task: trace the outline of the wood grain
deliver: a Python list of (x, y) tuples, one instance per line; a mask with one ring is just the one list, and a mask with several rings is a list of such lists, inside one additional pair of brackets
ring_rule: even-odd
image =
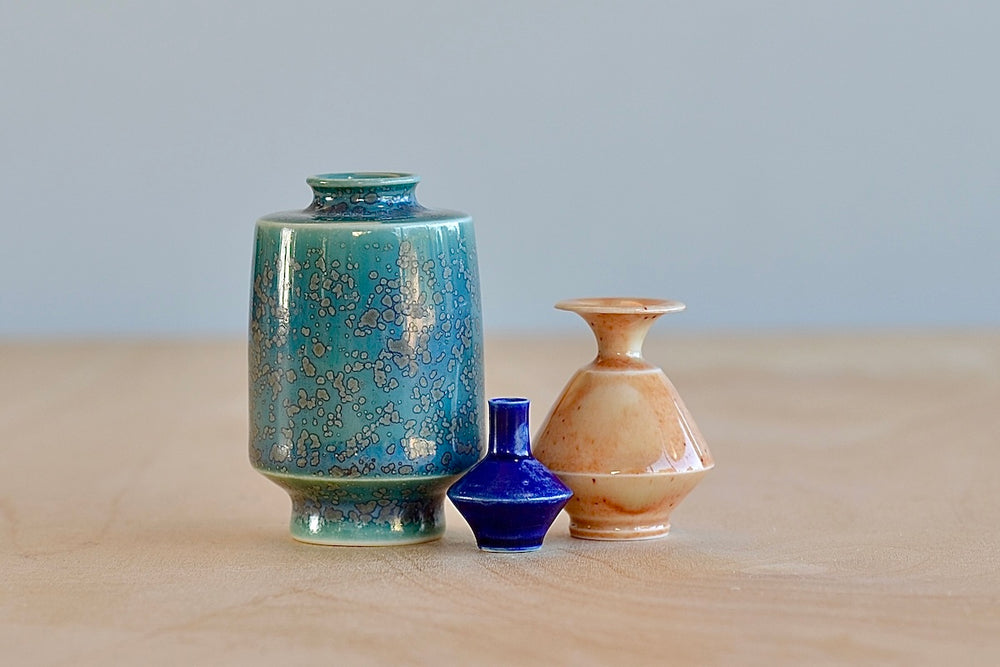
[[(651, 338), (644, 354), (671, 376), (711, 446), (718, 465), (674, 514), (672, 535), (662, 540), (625, 544), (573, 540), (561, 516), (539, 553), (511, 555), (478, 552), (466, 525), (450, 506), (447, 533), (440, 542), (397, 548), (329, 548), (294, 543), (287, 534), (288, 499), (251, 469), (246, 454), (245, 346), (235, 342), (0, 344), (0, 657), (9, 665), (189, 664), (789, 664), (858, 662), (892, 664), (1000, 664), (1000, 333)], [(536, 428), (571, 372), (593, 357), (593, 346), (584, 330), (571, 339), (492, 340), (487, 349), (488, 394), (529, 396)]]

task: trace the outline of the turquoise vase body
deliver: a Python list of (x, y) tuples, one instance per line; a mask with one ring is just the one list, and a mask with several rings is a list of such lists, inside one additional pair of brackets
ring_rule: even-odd
[(307, 179), (315, 194), (308, 209), (267, 215), (256, 223), (249, 339), (250, 421), (250, 457), (255, 469), (288, 492), (292, 501), (291, 534), (298, 540), (320, 544), (385, 545), (421, 542), (440, 537), (444, 530), (443, 497), (450, 484), (477, 462), (483, 452), (483, 408), (482, 329), (475, 239), (471, 219), (463, 213), (425, 209), (413, 195), (418, 178), (405, 174), (328, 174)]

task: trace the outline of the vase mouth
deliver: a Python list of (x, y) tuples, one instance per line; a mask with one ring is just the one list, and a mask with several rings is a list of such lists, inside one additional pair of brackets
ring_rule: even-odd
[(401, 172), (341, 172), (314, 175), (306, 178), (308, 185), (315, 188), (375, 188), (379, 187), (415, 185), (420, 181), (420, 177), (416, 174)]
[(488, 403), (497, 407), (521, 407), (528, 406), (530, 403), (529, 399), (520, 397), (500, 397), (498, 398), (490, 398)]
[(622, 314), (663, 314), (683, 311), (686, 307), (684, 303), (674, 300), (639, 297), (590, 297), (558, 301), (555, 305), (556, 309), (579, 313)]

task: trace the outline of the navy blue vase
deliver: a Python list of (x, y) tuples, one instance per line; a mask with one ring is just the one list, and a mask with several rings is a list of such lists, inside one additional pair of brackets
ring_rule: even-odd
[(448, 490), (448, 496), (471, 526), (480, 549), (491, 551), (532, 551), (540, 548), (547, 530), (572, 495), (572, 491), (531, 454), (528, 421), (529, 400), (522, 398), (496, 398), (489, 401), (490, 436), (488, 454)]

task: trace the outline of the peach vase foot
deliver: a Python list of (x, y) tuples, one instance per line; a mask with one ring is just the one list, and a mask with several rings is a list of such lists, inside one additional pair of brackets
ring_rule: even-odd
[(571, 519), (570, 531), (573, 537), (602, 540), (639, 540), (665, 536), (670, 530), (670, 514), (715, 464), (706, 443), (678, 393), (661, 369), (646, 362), (641, 355), (642, 342), (654, 321), (663, 314), (684, 310), (682, 302), (638, 298), (585, 298), (559, 302), (555, 307), (579, 314), (587, 321), (597, 339), (598, 353), (594, 361), (577, 371), (559, 396), (535, 440), (534, 454), (575, 493), (565, 508)]

